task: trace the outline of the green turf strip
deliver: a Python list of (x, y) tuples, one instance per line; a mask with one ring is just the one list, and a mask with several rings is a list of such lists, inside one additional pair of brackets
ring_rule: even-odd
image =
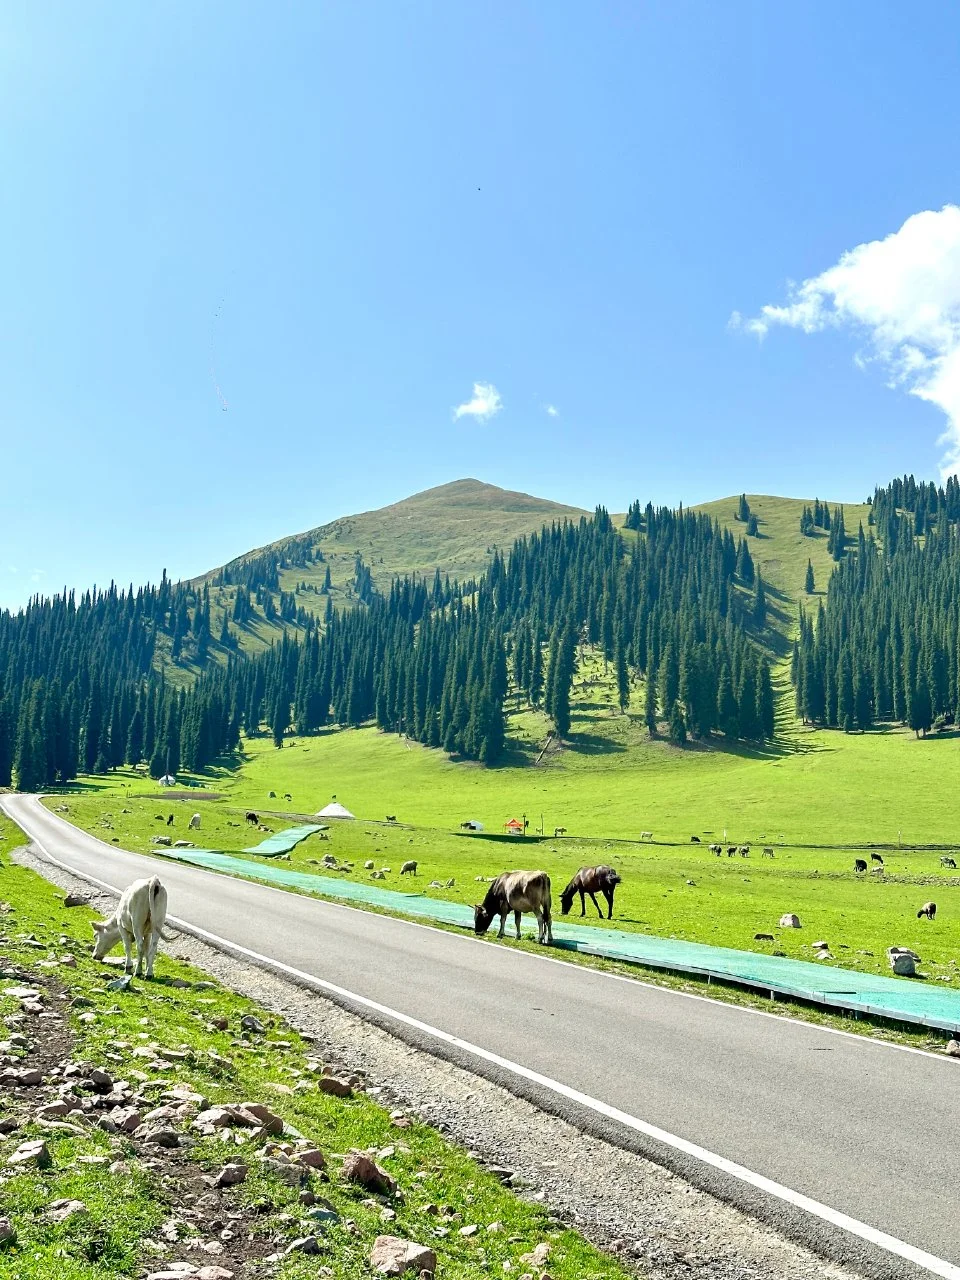
[[(931, 983), (872, 975), (805, 961), (623, 931), (563, 923), (555, 925), (554, 934), (557, 948), (734, 982), (833, 1007), (956, 1032), (960, 1030), (960, 993), (942, 989)], [(430, 898), (420, 893), (399, 892), (363, 882), (335, 879), (275, 866), (255, 866), (240, 858), (203, 850), (161, 850), (163, 856), (241, 877), (361, 904), (365, 904), (432, 921), (473, 928), (473, 913), (469, 905)]]

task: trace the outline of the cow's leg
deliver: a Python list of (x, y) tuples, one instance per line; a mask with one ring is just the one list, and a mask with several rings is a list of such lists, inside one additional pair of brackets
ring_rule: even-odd
[(517, 910), (514, 913), (515, 918), (516, 936), (517, 940), (521, 940), (521, 919), (522, 915), (521, 911)]
[(497, 938), (502, 939), (505, 933), (506, 911), (504, 911), (500, 917), (500, 926)]
[(593, 903), (598, 912), (598, 916), (602, 919), (603, 917), (603, 913), (599, 905), (596, 897), (594, 893), (590, 891), (590, 896)]
[(121, 928), (121, 940), (123, 944), (125, 957), (124, 969), (124, 973), (128, 974), (131, 970), (133, 966), (133, 946), (134, 938), (132, 932)]
[(612, 919), (612, 914), (614, 895), (613, 889), (606, 889), (604, 893), (608, 906), (608, 919)]
[(585, 895), (583, 889), (579, 890), (579, 894), (581, 902), (581, 918), (585, 916)]
[(550, 907), (545, 907), (543, 911), (543, 922), (545, 926), (546, 935), (544, 941), (549, 945), (553, 945), (552, 928), (552, 917)]
[(542, 944), (544, 939), (544, 917), (542, 911), (535, 907), (534, 912), (538, 926), (538, 934), (537, 938), (538, 942)]
[(148, 932), (145, 937), (145, 968), (146, 976), (149, 980), (153, 978), (154, 961), (159, 942), (159, 936), (156, 930), (151, 925)]

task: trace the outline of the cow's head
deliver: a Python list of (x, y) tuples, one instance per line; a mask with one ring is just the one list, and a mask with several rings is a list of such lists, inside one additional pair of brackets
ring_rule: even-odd
[(93, 959), (102, 960), (120, 939), (120, 932), (115, 919), (111, 918), (106, 921), (94, 921), (91, 926), (95, 936)]
[(481, 935), (487, 932), (493, 918), (493, 912), (484, 904), (476, 904), (474, 907), (474, 922), (475, 934)]
[(568, 886), (561, 894), (561, 914), (565, 915), (569, 913), (573, 902), (575, 891), (572, 886)]

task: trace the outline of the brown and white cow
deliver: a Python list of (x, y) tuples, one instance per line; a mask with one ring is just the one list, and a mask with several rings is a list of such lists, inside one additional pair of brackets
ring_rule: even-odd
[(515, 917), (516, 935), (519, 941), (521, 916), (525, 911), (535, 914), (538, 924), (538, 942), (552, 945), (551, 884), (549, 876), (544, 871), (527, 871), (519, 870), (501, 874), (492, 883), (482, 904), (475, 905), (475, 932), (479, 935), (486, 933), (494, 917), (500, 915), (499, 939), (504, 937), (507, 914), (512, 911)]

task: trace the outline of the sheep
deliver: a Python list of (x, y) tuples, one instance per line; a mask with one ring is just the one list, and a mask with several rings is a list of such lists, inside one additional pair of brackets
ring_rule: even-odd
[(924, 904), (917, 914), (918, 919), (924, 917), (931, 921), (935, 918), (937, 909), (935, 902), (930, 901)]
[(403, 863), (400, 870), (400, 875), (408, 874), (417, 875), (418, 865), (417, 861), (413, 860), (410, 860)]
[(882, 866), (884, 865), (884, 861), (881, 855), (875, 853), (870, 853), (870, 861), (876, 863)]

